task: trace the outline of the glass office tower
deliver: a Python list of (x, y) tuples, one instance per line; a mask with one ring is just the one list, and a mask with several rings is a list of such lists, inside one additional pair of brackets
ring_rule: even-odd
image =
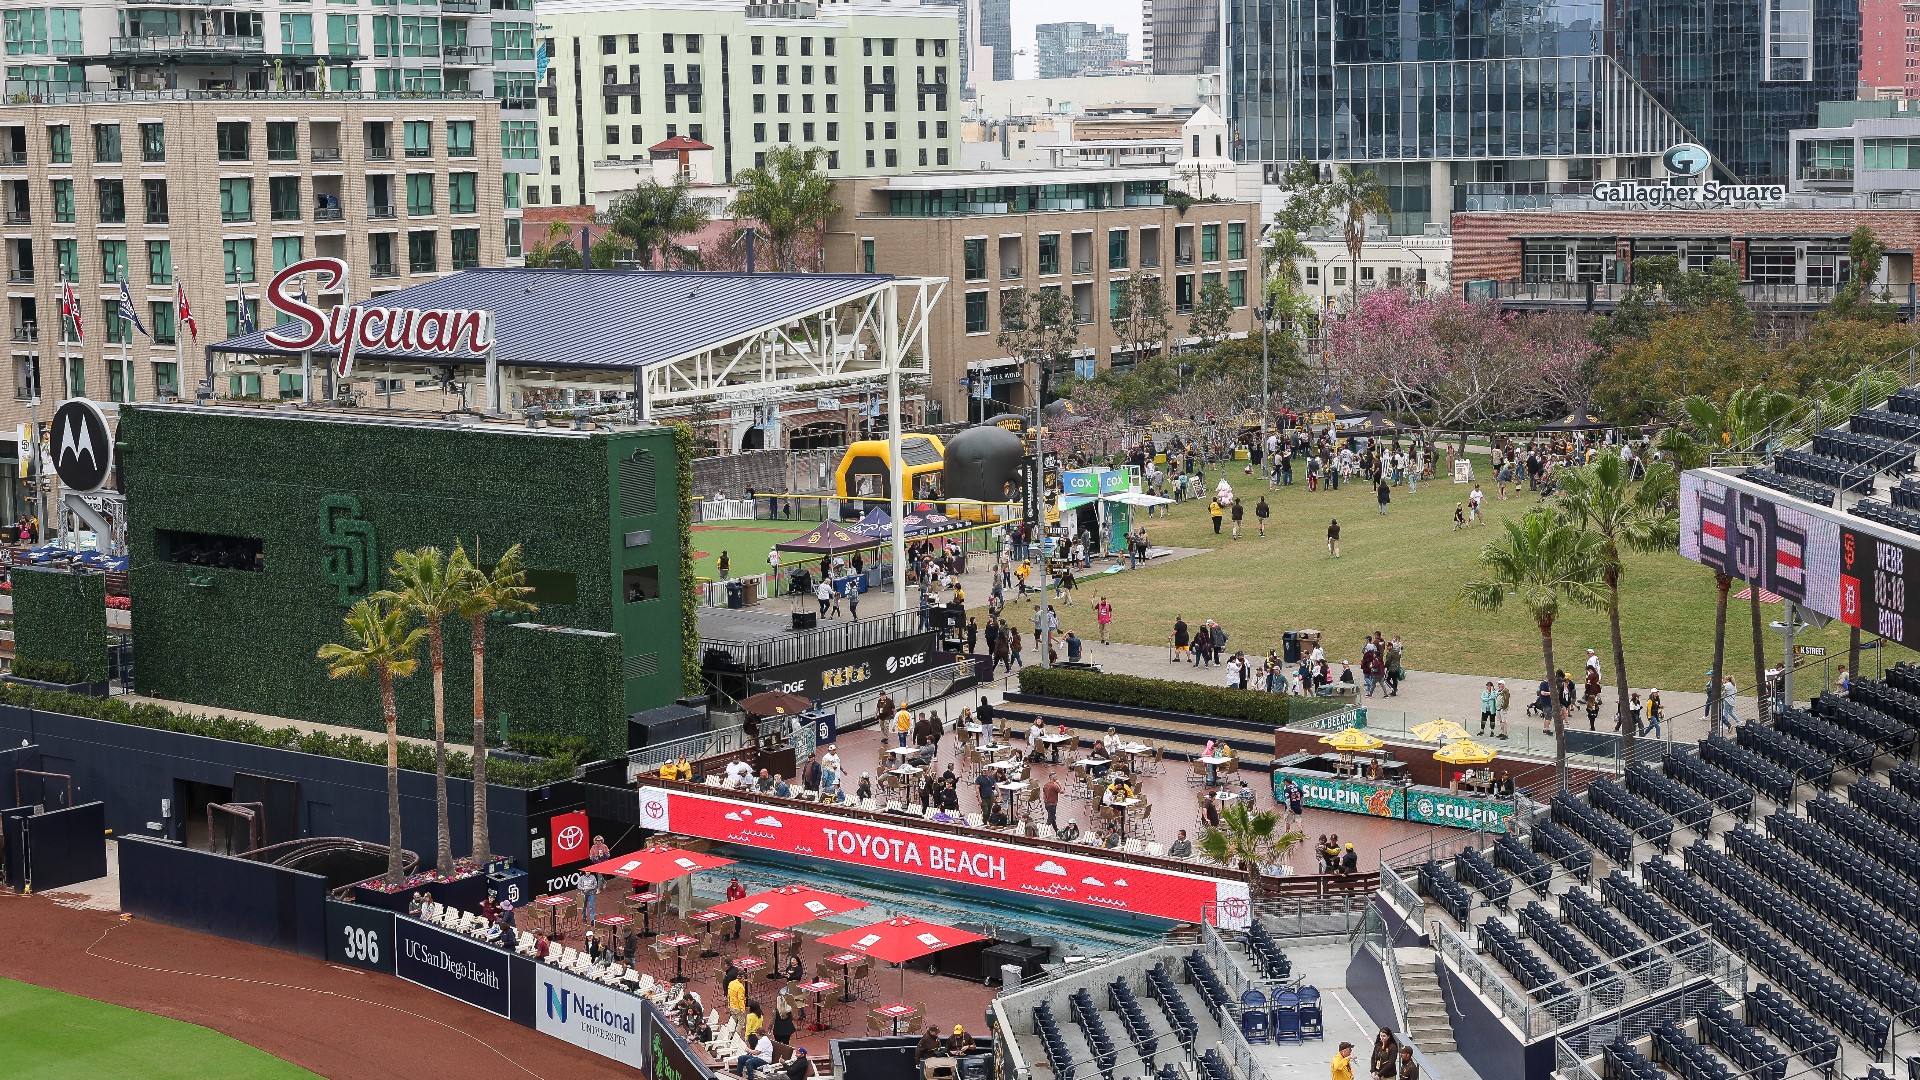
[(1511, 159), (1520, 170), (1543, 158), (1652, 157), (1678, 141), (1702, 142), (1734, 178), (1786, 180), (1788, 129), (1814, 125), (1816, 102), (1852, 98), (1859, 68), (1858, 0), (1226, 0), (1229, 105), (1241, 161), (1419, 161)]

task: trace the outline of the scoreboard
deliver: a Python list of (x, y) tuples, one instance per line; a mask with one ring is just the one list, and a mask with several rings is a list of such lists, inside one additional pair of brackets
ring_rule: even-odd
[(1920, 586), (1911, 576), (1920, 572), (1920, 552), (1842, 526), (1841, 531), (1840, 618), (1844, 623), (1908, 646), (1915, 645), (1920, 633), (1908, 636), (1906, 618), (1909, 599)]

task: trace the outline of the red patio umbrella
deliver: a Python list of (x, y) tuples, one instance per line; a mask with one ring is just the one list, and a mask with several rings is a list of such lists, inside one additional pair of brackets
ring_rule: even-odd
[(735, 860), (673, 847), (663, 847), (643, 850), (605, 860), (587, 867), (586, 871), (601, 875), (617, 876), (645, 882), (666, 881), (698, 871), (734, 864)]
[[(903, 916), (823, 937), (815, 943), (823, 948), (843, 949), (899, 965), (955, 946), (986, 940), (984, 936), (955, 928)], [(904, 997), (904, 965), (901, 969), (902, 996)]]
[(708, 909), (722, 915), (732, 916), (760, 925), (783, 930), (832, 915), (864, 907), (865, 902), (801, 885), (791, 885), (755, 894)]

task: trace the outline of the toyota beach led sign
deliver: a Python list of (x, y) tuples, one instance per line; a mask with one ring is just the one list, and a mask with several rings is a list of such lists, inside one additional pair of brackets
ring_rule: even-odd
[(1100, 858), (1081, 858), (1042, 848), (1030, 848), (953, 834), (927, 832), (857, 818), (828, 816), (790, 808), (644, 786), (639, 792), (642, 827), (792, 854), (827, 858), (839, 862), (1184, 922), (1200, 922), (1218, 904), (1221, 925), (1244, 924), (1248, 893), (1247, 883), (1142, 867)]
[(324, 344), (338, 349), (334, 362), (334, 375), (343, 379), (351, 375), (355, 351), (363, 348), (458, 361), (484, 360), (493, 346), (492, 312), (468, 309), (418, 309), (342, 304), (324, 310), (308, 302), (299, 280), (307, 273), (317, 273), (322, 277), (321, 292), (334, 291), (347, 295), (349, 271), (345, 261), (325, 256), (296, 261), (273, 275), (265, 292), (270, 305), (293, 320), (292, 324), (271, 328), (265, 335), (273, 345), (302, 352)]

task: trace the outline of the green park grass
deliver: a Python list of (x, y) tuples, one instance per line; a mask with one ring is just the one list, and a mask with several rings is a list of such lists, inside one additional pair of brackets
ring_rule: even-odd
[[(1131, 572), (1083, 578), (1062, 625), (1098, 637), (1089, 604), (1102, 594), (1115, 606), (1114, 641), (1164, 646), (1177, 615), (1192, 625), (1211, 617), (1228, 629), (1231, 648), (1254, 652), (1278, 647), (1285, 629), (1322, 630), (1329, 659), (1359, 661), (1362, 638), (1375, 630), (1404, 637), (1408, 669), (1536, 678), (1543, 667), (1540, 635), (1517, 605), (1490, 616), (1458, 603), (1459, 586), (1478, 575), (1477, 555), (1503, 521), (1539, 504), (1539, 496), (1525, 491), (1500, 502), (1484, 457), (1475, 465), (1488, 498), (1489, 525), (1456, 531), (1451, 516), (1472, 485), (1424, 482), (1417, 493), (1394, 488), (1387, 516), (1379, 517), (1373, 491), (1362, 482), (1310, 494), (1301, 475), (1293, 486), (1274, 489), (1232, 465), (1228, 479), (1249, 506), (1241, 541), (1230, 539), (1231, 521), (1214, 537), (1204, 501), (1177, 504), (1171, 516), (1146, 519), (1153, 544), (1211, 549), (1208, 553)], [(1716, 594), (1712, 572), (1673, 553), (1630, 555), (1622, 587), (1623, 633), (1631, 685), (1702, 691), (1711, 661)], [(1564, 608), (1554, 633), (1556, 665), (1577, 672), (1588, 646), (1600, 651), (1613, 682), (1606, 613)], [(1727, 664), (1744, 693), (1754, 679), (1748, 602), (1729, 602)], [(1832, 664), (1844, 663), (1848, 631), (1837, 622), (1826, 630), (1801, 633), (1796, 643), (1826, 647)], [(1266, 539), (1258, 537), (1251, 505), (1264, 492), (1273, 510)], [(1324, 538), (1332, 517), (1342, 525), (1342, 559), (1328, 558)], [(1763, 642), (1776, 662), (1782, 642), (1778, 632), (1766, 628)], [(1763, 621), (1778, 619), (1781, 607), (1762, 604)], [(1889, 647), (1885, 663), (1912, 656)], [(1221, 478), (1217, 465), (1209, 473), (1207, 491)]]
[(0, 979), (0, 1077), (9, 1080), (69, 1080), (80, 1077), (137, 1077), (147, 1080), (267, 1080), (312, 1078), (316, 1075), (209, 1029), (23, 983)]
[(802, 534), (819, 523), (814, 521), (741, 520), (694, 524), (692, 540), (695, 551), (694, 568), (697, 576), (712, 579), (718, 577), (718, 557), (723, 550), (729, 553), (731, 569), (734, 575), (765, 572), (767, 554), (774, 545)]

